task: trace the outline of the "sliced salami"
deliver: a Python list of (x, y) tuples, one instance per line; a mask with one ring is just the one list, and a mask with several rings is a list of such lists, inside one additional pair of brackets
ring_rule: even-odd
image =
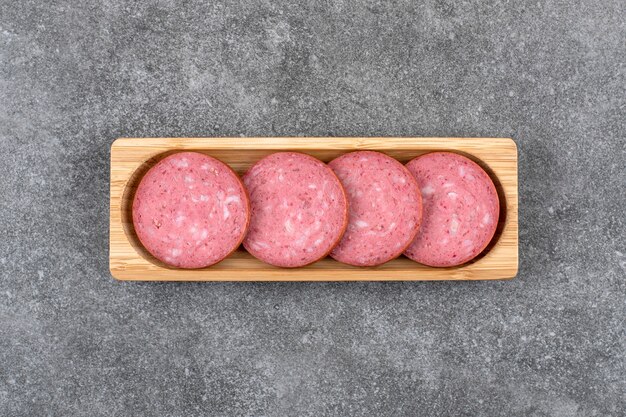
[(415, 237), (421, 221), (422, 205), (420, 193), (415, 179), (403, 165), (394, 159), (382, 153), (370, 151), (358, 151), (343, 155), (328, 163), (339, 178), (347, 192), (350, 211), (348, 228), (341, 241), (331, 253), (332, 257), (341, 262), (357, 266), (373, 266), (382, 264), (400, 255)]
[(281, 267), (298, 267), (312, 263), (326, 256), (341, 238), (347, 224), (347, 200), (342, 186), (332, 170), (325, 164), (317, 159), (305, 154), (292, 152), (281, 152), (267, 156), (255, 164), (242, 178), (250, 196), (252, 216), (249, 230), (244, 242), (244, 247), (255, 257), (267, 263)]
[(139, 239), (148, 252), (156, 258), (169, 265), (182, 268), (203, 268), (214, 264), (225, 258), (240, 245), (245, 235), (250, 217), (249, 201), (244, 186), (234, 171), (219, 160), (200, 153), (190, 152), (180, 152), (164, 158), (148, 171), (140, 182), (134, 198), (132, 211), (134, 228)]
[(451, 152), (434, 152), (415, 158), (406, 165), (409, 170), (416, 178), (422, 193), (424, 204), (424, 212), (422, 225), (415, 239), (405, 252), (406, 256), (422, 264), (438, 267), (446, 267), (459, 265), (468, 262), (482, 252), (494, 236), (499, 216), (500, 207), (497, 193), (493, 181), (481, 167), (466, 157)]

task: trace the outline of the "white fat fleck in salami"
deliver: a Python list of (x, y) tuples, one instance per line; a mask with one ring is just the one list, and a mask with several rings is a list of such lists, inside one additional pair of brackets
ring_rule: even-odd
[(295, 230), (293, 223), (292, 224), (291, 219), (288, 218), (285, 222), (284, 224), (285, 230), (286, 231), (288, 235), (290, 235), (294, 234)]
[(421, 219), (422, 206), (420, 191), (414, 178), (404, 166), (394, 159), (382, 153), (369, 151), (359, 151), (346, 154), (330, 162), (329, 166), (334, 170), (344, 186), (348, 195), (350, 216), (348, 228), (342, 240), (331, 253), (332, 257), (338, 261), (357, 266), (373, 266), (382, 264), (400, 255), (416, 235)]
[(172, 266), (183, 268), (200, 268), (212, 265), (223, 259), (238, 247), (245, 236), (250, 215), (249, 201), (244, 187), (238, 177), (228, 166), (213, 158), (199, 153), (183, 152), (166, 157), (149, 170), (141, 180), (134, 197), (132, 211), (134, 229), (139, 239), (148, 252), (158, 259)]
[(189, 160), (184, 156), (177, 158), (173, 161), (173, 165), (178, 168), (187, 168), (189, 165)]
[(426, 184), (421, 190), (422, 195), (429, 195), (433, 194), (435, 190), (433, 186), (430, 184)]
[(435, 152), (418, 157), (408, 163), (407, 167), (415, 177), (423, 193), (424, 213), (421, 227), (415, 239), (405, 252), (406, 256), (416, 261), (429, 266), (444, 267), (459, 265), (469, 261), (481, 253), (492, 239), (496, 229), (500, 209), (498, 197), (492, 180), (482, 168), (468, 158), (454, 153), (444, 152)]
[(347, 200), (341, 183), (330, 168), (322, 162), (308, 155), (292, 152), (283, 152), (270, 155), (257, 162), (242, 178), (250, 195), (252, 215), (250, 227), (243, 246), (255, 257), (267, 263), (282, 267), (297, 267), (306, 265), (325, 257), (339, 241), (347, 225)]
[(369, 222), (368, 224), (366, 221), (359, 219), (358, 219), (353, 222), (353, 223), (356, 228), (364, 228), (369, 226)]

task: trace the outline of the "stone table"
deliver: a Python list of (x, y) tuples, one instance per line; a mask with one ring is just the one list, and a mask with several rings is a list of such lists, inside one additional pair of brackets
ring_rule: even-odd
[[(323, 415), (618, 416), (626, 409), (625, 315), (626, 279), (626, 6), (622, 0), (563, 2), (342, 1), (272, 2), (80, 1), (0, 1), (0, 415), (319, 416)], [(513, 136), (519, 147), (520, 213), (520, 270), (516, 280), (500, 282), (315, 283), (129, 283), (113, 281), (108, 270), (109, 145), (119, 136), (240, 136)]]

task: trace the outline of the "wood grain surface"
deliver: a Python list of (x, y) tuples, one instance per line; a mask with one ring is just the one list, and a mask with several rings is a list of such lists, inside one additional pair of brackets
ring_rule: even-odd
[[(264, 138), (120, 138), (113, 143), (111, 149), (110, 205), (110, 272), (118, 280), (170, 281), (334, 281), (443, 280), (485, 280), (514, 278), (518, 269), (518, 195), (517, 148), (514, 141), (508, 138), (397, 138), (355, 137), (333, 138), (296, 137)], [(291, 269), (273, 267), (254, 258), (241, 248), (223, 261), (205, 269), (187, 270), (170, 267), (155, 259), (142, 247), (133, 229), (131, 210), (133, 195), (140, 179), (153, 164), (166, 156), (179, 151), (199, 151), (219, 159), (241, 174), (256, 161), (271, 153), (286, 150), (301, 151), (327, 162), (344, 153), (356, 150), (374, 150), (383, 152), (405, 163), (417, 156), (432, 151), (453, 151), (467, 156), (482, 166), (494, 181), (500, 198), (501, 212), (496, 235), (485, 251), (473, 261), (462, 266), (447, 268), (434, 268), (421, 265), (404, 257), (399, 258), (377, 267), (355, 267), (342, 264), (329, 257), (306, 267)]]

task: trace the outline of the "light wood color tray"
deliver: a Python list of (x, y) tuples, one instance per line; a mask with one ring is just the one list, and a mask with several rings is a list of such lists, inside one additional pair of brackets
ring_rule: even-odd
[[(110, 272), (118, 280), (170, 281), (337, 281), (440, 280), (488, 280), (514, 278), (518, 269), (518, 194), (517, 147), (513, 140), (506, 138), (304, 138), (119, 138), (111, 146), (110, 212)], [(405, 163), (417, 156), (432, 151), (453, 151), (469, 157), (483, 167), (495, 182), (501, 205), (500, 218), (496, 234), (486, 250), (474, 260), (462, 266), (447, 268), (434, 268), (421, 265), (403, 256), (378, 267), (353, 267), (338, 262), (329, 257), (303, 268), (285, 269), (271, 266), (256, 259), (241, 248), (220, 263), (204, 269), (188, 270), (169, 267), (151, 256), (142, 246), (133, 229), (131, 210), (135, 189), (145, 172), (162, 158), (178, 151), (198, 151), (214, 157), (231, 166), (237, 173), (242, 174), (253, 164), (268, 154), (287, 150), (304, 152), (327, 162), (344, 153), (357, 150), (374, 150), (383, 152)]]

